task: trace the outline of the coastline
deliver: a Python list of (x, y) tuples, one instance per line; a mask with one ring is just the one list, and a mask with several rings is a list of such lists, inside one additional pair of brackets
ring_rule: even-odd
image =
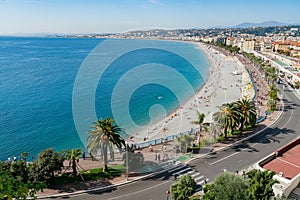
[(137, 134), (133, 134), (130, 138), (129, 142), (136, 143), (157, 139), (162, 138), (195, 129), (199, 126), (190, 123), (196, 121), (198, 116), (197, 112), (205, 114), (204, 122), (212, 122), (212, 114), (218, 111), (218, 107), (225, 103), (233, 102), (243, 97), (252, 98), (255, 93), (253, 88), (251, 85), (250, 77), (244, 65), (235, 57), (229, 57), (224, 55), (210, 46), (199, 42), (183, 41), (176, 41), (179, 42), (187, 42), (195, 45), (195, 48), (204, 53), (209, 63), (209, 72), (205, 82), (195, 93), (195, 94), (188, 99), (178, 108), (171, 113), (155, 123), (145, 127), (144, 131), (141, 131)]

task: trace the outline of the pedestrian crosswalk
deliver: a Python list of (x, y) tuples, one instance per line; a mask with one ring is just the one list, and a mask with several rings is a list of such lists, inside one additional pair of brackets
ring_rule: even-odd
[(200, 191), (204, 186), (206, 184), (209, 182), (209, 179), (207, 178), (202, 174), (189, 166), (181, 164), (174, 165), (173, 161), (168, 163), (161, 163), (161, 167), (166, 170), (168, 171), (168, 173), (176, 178), (180, 177), (186, 174), (190, 175), (194, 180), (196, 182), (198, 191)]

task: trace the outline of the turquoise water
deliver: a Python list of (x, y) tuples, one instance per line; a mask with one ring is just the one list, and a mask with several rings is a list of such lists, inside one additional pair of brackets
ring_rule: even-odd
[[(103, 39), (36, 38), (26, 38), (0, 37), (0, 139), (1, 143), (0, 150), (0, 158), (4, 159), (10, 156), (17, 156), (26, 151), (34, 155), (46, 148), (53, 147), (57, 150), (75, 148), (85, 148), (80, 138), (89, 128), (94, 118), (88, 114), (84, 113), (84, 122), (81, 130), (74, 121), (74, 109), (78, 109), (72, 103), (75, 80), (84, 85), (76, 94), (82, 106), (80, 108), (83, 113), (90, 101), (94, 103), (94, 110), (97, 118), (111, 116), (118, 120), (119, 124), (130, 134), (134, 132), (133, 122), (139, 126), (143, 126), (160, 119), (162, 114), (166, 114), (179, 107), (181, 103), (192, 95), (191, 90), (187, 88), (187, 84), (179, 82), (181, 79), (187, 82), (194, 91), (198, 90), (203, 84), (208, 72), (208, 63), (202, 53), (191, 44), (174, 42), (137, 40), (121, 40), (116, 43), (110, 43), (110, 50), (107, 46), (103, 49), (94, 52), (99, 54), (95, 71), (100, 68), (106, 69), (98, 77), (94, 99), (85, 98), (90, 87), (89, 82), (92, 79), (87, 72), (79, 82), (78, 77), (79, 70), (85, 67), (84, 61), (88, 61), (92, 51), (96, 47), (108, 41)], [(121, 49), (123, 44), (125, 48), (134, 47), (134, 49), (120, 55), (114, 55), (115, 49)], [(107, 66), (102, 66), (102, 61), (108, 60), (115, 57)], [(147, 48), (135, 48), (139, 46), (147, 46)], [(125, 110), (129, 112), (129, 117), (125, 114)]]

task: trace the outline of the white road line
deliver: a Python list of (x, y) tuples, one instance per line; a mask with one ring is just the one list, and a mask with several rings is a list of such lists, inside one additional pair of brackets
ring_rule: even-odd
[(197, 184), (199, 185), (203, 185), (201, 184), (205, 183), (205, 180), (202, 181)]
[(191, 169), (190, 167), (187, 168), (182, 170), (171, 175), (175, 175), (180, 174), (187, 171)]
[(197, 171), (193, 170), (188, 172), (187, 173), (187, 174), (191, 174)]
[(111, 198), (107, 199), (107, 200), (122, 199), (122, 198), (130, 196), (136, 194), (141, 193), (148, 190), (158, 187), (167, 183), (172, 182), (170, 181), (166, 181), (164, 182), (159, 184), (151, 187), (149, 187), (145, 189), (134, 192), (133, 192), (129, 194), (124, 195)]
[(171, 170), (167, 172), (171, 173), (180, 169), (184, 168), (186, 166), (181, 166), (179, 167), (178, 167), (172, 170)]
[(226, 159), (239, 153), (241, 152), (236, 152), (223, 158), (212, 163), (209, 163), (209, 165), (213, 165)]
[(195, 174), (191, 175), (191, 177), (194, 177), (201, 174), (198, 172)]
[(201, 179), (205, 176), (202, 175), (202, 176), (195, 178), (194, 181), (196, 181)]

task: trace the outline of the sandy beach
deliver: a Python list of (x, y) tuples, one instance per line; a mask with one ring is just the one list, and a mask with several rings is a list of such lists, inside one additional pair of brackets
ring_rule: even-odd
[(201, 43), (194, 43), (198, 49), (204, 52), (210, 64), (209, 74), (206, 82), (199, 91), (182, 105), (178, 109), (162, 120), (145, 128), (145, 130), (136, 134), (131, 137), (131, 142), (138, 143), (143, 142), (146, 137), (147, 141), (160, 138), (188, 131), (197, 127), (197, 125), (190, 124), (191, 122), (197, 120), (197, 112), (206, 114), (205, 121), (208, 122), (212, 122), (212, 115), (219, 110), (218, 106), (227, 103), (235, 101), (242, 97), (246, 97), (252, 99), (254, 95), (254, 90), (248, 73), (242, 63), (235, 57), (226, 56), (212, 47)]

